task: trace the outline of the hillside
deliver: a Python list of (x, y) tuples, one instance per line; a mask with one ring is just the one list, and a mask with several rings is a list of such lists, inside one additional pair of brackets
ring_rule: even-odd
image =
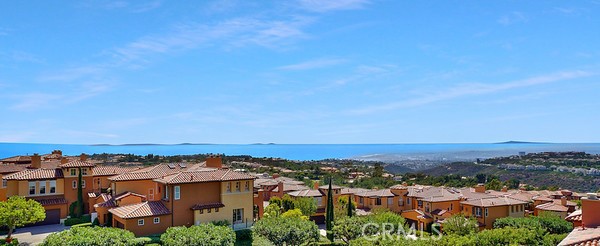
[(502, 182), (513, 178), (518, 179), (522, 183), (538, 187), (555, 187), (572, 190), (580, 192), (597, 191), (600, 187), (600, 176), (584, 176), (571, 173), (564, 173), (549, 171), (515, 170), (504, 170), (492, 165), (463, 162), (458, 162), (447, 164), (422, 171), (421, 173), (428, 175), (437, 176), (453, 174), (461, 176), (472, 177), (480, 173), (498, 176)]

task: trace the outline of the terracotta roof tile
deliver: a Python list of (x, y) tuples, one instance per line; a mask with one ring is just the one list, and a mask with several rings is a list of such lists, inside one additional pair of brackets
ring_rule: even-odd
[(13, 156), (15, 157), (4, 158), (6, 159), (1, 159), (0, 162), (24, 162), (31, 161), (31, 156)]
[(57, 197), (53, 198), (38, 198), (32, 199), (38, 202), (43, 206), (55, 205), (62, 204), (66, 204), (69, 202), (63, 197)]
[(179, 172), (160, 178), (154, 179), (155, 181), (166, 184), (198, 183), (203, 182), (224, 181), (247, 180), (253, 179), (256, 177), (240, 172), (238, 172), (227, 169), (208, 169), (210, 170), (188, 171)]
[(0, 174), (8, 174), (18, 172), (27, 169), (27, 165), (8, 164), (0, 164)]
[(363, 192), (357, 193), (354, 195), (365, 197), (393, 197), (394, 195), (391, 191), (390, 189), (384, 189), (380, 190), (367, 190)]
[(580, 228), (576, 228), (563, 239), (558, 245), (561, 246), (595, 246), (600, 245), (600, 227), (595, 228), (586, 228), (584, 229)]
[(508, 197), (489, 197), (491, 198), (474, 199), (461, 202), (461, 204), (465, 204), (474, 206), (483, 207), (488, 207), (501, 206), (512, 205), (527, 204), (527, 202), (522, 201)]
[(59, 167), (63, 168), (80, 167), (93, 167), (96, 165), (94, 164), (86, 161), (76, 160), (74, 161), (68, 162), (64, 164), (59, 165)]
[(582, 221), (582, 210), (580, 209), (573, 212), (566, 217), (565, 216), (565, 220), (572, 222), (578, 221)]
[(295, 197), (321, 197), (324, 195), (318, 190), (313, 190), (308, 189), (304, 190), (295, 191), (288, 193), (290, 196)]
[(11, 180), (38, 180), (51, 179), (64, 178), (63, 173), (61, 169), (29, 169), (27, 170), (26, 170), (11, 174), (4, 177), (4, 179)]
[(196, 204), (190, 209), (195, 210), (206, 209), (217, 208), (221, 208), (225, 206), (223, 203), (218, 202), (216, 203), (212, 203), (200, 204)]
[(140, 169), (139, 167), (130, 167), (110, 166), (97, 166), (93, 168), (93, 175), (96, 176), (112, 176), (121, 174)]
[(202, 169), (216, 170), (213, 168), (205, 168), (200, 165), (202, 164), (180, 163), (170, 163), (168, 164), (161, 164), (153, 166), (143, 168), (131, 171), (118, 175), (109, 178), (109, 180), (116, 181), (139, 180), (144, 180), (155, 179), (170, 175), (179, 172), (187, 170), (204, 170)]
[(145, 202), (109, 209), (109, 212), (120, 218), (126, 219), (137, 218), (162, 215), (171, 214), (171, 212), (162, 202), (158, 201), (148, 201)]
[(538, 205), (534, 208), (541, 210), (550, 211), (567, 212), (568, 211), (568, 207), (562, 205), (558, 203), (557, 203), (549, 202), (551, 203), (546, 203)]

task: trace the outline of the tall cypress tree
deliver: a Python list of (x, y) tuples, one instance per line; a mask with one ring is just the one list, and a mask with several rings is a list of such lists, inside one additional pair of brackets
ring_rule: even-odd
[(78, 176), (77, 203), (77, 217), (81, 217), (83, 214), (84, 207), (83, 200), (82, 181), (82, 171), (80, 166), (78, 169)]
[(353, 215), (353, 211), (354, 209), (352, 203), (352, 195), (351, 193), (348, 197), (347, 212), (348, 217), (352, 217)]
[(330, 177), (329, 182), (329, 184), (327, 197), (326, 216), (326, 224), (327, 238), (332, 242), (334, 241), (334, 237), (332, 229), (333, 225), (332, 223), (334, 219), (334, 207), (333, 203), (332, 186), (332, 180)]

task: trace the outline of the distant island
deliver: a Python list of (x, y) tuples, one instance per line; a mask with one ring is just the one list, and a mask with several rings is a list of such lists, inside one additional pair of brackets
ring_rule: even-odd
[(551, 143), (545, 142), (536, 142), (520, 141), (505, 141), (507, 142), (503, 142), (495, 143), (496, 144), (549, 144)]

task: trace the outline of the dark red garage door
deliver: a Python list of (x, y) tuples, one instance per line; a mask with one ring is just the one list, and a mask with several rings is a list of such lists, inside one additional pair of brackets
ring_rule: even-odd
[(42, 225), (56, 224), (60, 223), (60, 209), (55, 209), (51, 210), (46, 210), (46, 217), (44, 221), (33, 224), (32, 226), (35, 225), (35, 226)]

